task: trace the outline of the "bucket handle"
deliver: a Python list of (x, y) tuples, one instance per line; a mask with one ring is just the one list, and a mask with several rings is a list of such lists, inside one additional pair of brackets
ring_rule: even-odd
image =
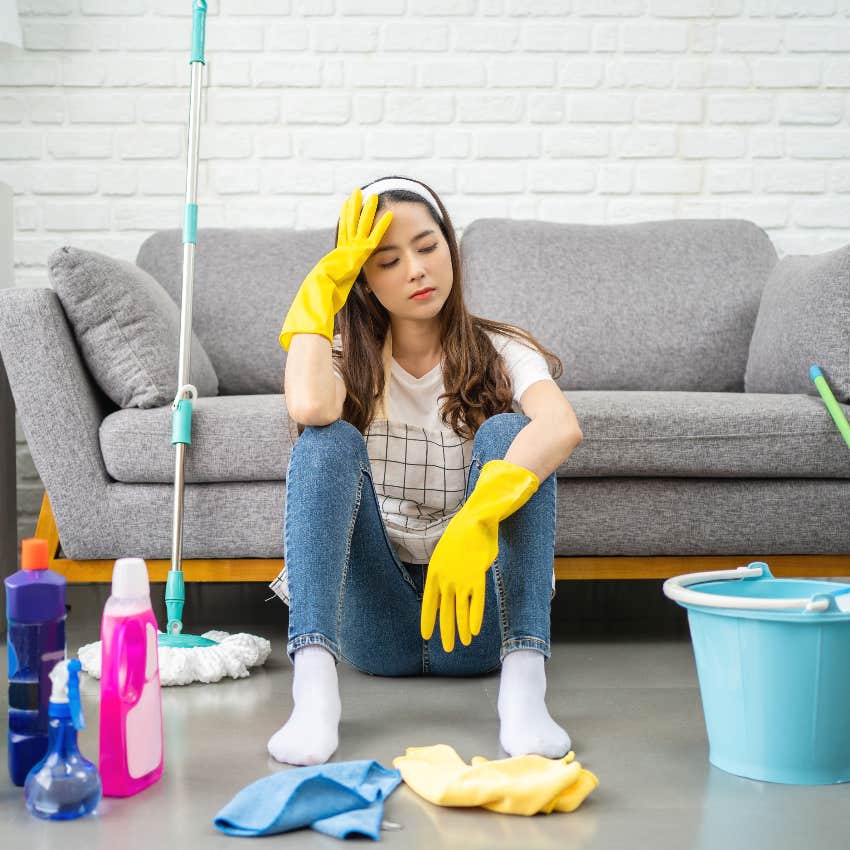
[(749, 599), (705, 593), (689, 589), (687, 585), (710, 581), (756, 578), (764, 577), (772, 578), (769, 568), (764, 562), (753, 562), (747, 566), (741, 566), (732, 570), (709, 571), (682, 575), (668, 579), (664, 582), (663, 591), (667, 597), (677, 602), (709, 607), (719, 607), (740, 609), (824, 611), (830, 607), (830, 599), (818, 594), (811, 598), (779, 599)]

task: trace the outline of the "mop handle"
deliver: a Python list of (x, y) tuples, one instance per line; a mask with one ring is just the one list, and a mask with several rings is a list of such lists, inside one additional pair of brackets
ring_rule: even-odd
[(186, 447), (191, 444), (192, 399), (198, 394), (189, 381), (192, 326), (192, 311), (195, 253), (197, 238), (197, 179), (199, 152), (199, 133), (205, 34), (206, 0), (194, 0), (190, 66), (190, 101), (187, 158), (186, 194), (183, 227), (183, 254), (179, 359), (177, 394), (172, 405), (172, 445), (176, 445), (171, 569), (168, 573), (165, 596), (168, 619), (167, 632), (178, 635), (182, 630), (182, 613), (185, 597), (182, 563), (184, 467)]
[(840, 406), (832, 392), (819, 366), (813, 364), (810, 368), (810, 376), (821, 396), (838, 429), (850, 449), (850, 426)]
[(205, 63), (204, 55), (206, 0), (194, 0), (193, 15), (192, 46), (190, 62), (191, 75), (189, 127), (187, 153), (187, 173), (183, 231), (184, 260), (183, 265), (183, 283), (181, 299), (181, 323), (178, 386), (179, 394), (189, 382), (194, 272), (194, 253), (197, 241), (198, 208), (197, 203), (197, 183), (202, 72), (202, 67)]

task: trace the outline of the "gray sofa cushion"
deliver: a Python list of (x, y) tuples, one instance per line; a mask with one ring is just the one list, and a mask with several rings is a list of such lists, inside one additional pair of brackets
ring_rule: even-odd
[[(568, 394), (586, 438), (557, 472), (560, 477), (652, 476), (781, 478), (786, 477), (850, 478), (846, 447), (819, 400), (806, 395), (791, 395), (661, 392), (576, 391)], [(287, 415), (281, 394), (199, 398), (193, 414), (193, 442), (186, 454), (186, 481), (200, 483), (284, 480), (290, 453)], [(158, 410), (118, 410), (105, 418), (98, 433), (107, 471), (116, 480), (129, 483), (163, 483), (173, 480), (174, 449), (170, 443), (170, 406)]]
[[(530, 330), (564, 360), (565, 373), (558, 383), (564, 389), (743, 391), (748, 349), (762, 289), (778, 257), (768, 235), (752, 222), (726, 219), (676, 220), (617, 225), (589, 225), (494, 219), (473, 221), (462, 234), (461, 249), (468, 303), (475, 314), (517, 323)], [(218, 374), (221, 395), (281, 393), (286, 353), (276, 344), (283, 319), (306, 273), (334, 244), (334, 230), (239, 229), (211, 228), (198, 231), (193, 322)], [(154, 232), (140, 247), (136, 263), (155, 277), (177, 302), (181, 286), (182, 233), (176, 229)]]
[[(282, 394), (225, 396), (197, 399), (193, 406), (192, 441), (185, 454), (185, 481), (190, 482), (284, 480), (291, 445), (286, 430), (289, 421)], [(171, 444), (171, 405), (157, 409), (117, 411), (104, 419), (99, 428), (100, 445), (109, 474), (116, 480), (127, 482), (166, 482), (174, 480), (174, 448)], [(292, 423), (292, 437), (296, 437), (296, 425)]]
[[(223, 395), (279, 393), (282, 389), (286, 354), (278, 343), (278, 336), (286, 314), (305, 276), (321, 257), (334, 247), (335, 228), (299, 231), (282, 229), (227, 229), (207, 228), (198, 231), (193, 306), (193, 326), (204, 344), (219, 378), (219, 392)], [(171, 296), (179, 300), (181, 288), (182, 231), (165, 230), (151, 234), (140, 247), (136, 262), (157, 279)]]
[(770, 275), (764, 290), (750, 345), (745, 380), (746, 391), (761, 393), (798, 393), (819, 394), (809, 375), (810, 366), (815, 364), (821, 367), (833, 393), (840, 402), (850, 401), (850, 245), (832, 251), (815, 255), (796, 255), (784, 257)]
[[(175, 302), (151, 276), (131, 263), (96, 252), (65, 246), (54, 251), (47, 260), (50, 279), (69, 321), (91, 374), (109, 398), (121, 407), (151, 408), (170, 403), (176, 395), (179, 350), (180, 312)], [(193, 333), (189, 379), (203, 396), (218, 394), (218, 381), (211, 363), (199, 340)]]
[(742, 391), (749, 344), (763, 286), (776, 261), (776, 252), (767, 234), (752, 222), (740, 220), (676, 220), (614, 225), (590, 225), (482, 218), (465, 229), (461, 244), (468, 304), (474, 314), (525, 326), (564, 361), (564, 374), (557, 383), (565, 390), (629, 390)]

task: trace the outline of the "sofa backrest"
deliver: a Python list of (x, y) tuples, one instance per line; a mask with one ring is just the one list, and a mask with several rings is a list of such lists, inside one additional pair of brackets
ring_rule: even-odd
[[(469, 224), (462, 234), (461, 249), (467, 303), (474, 314), (523, 326), (560, 357), (565, 367), (558, 384), (565, 389), (742, 391), (748, 350), (762, 288), (778, 257), (766, 232), (751, 222), (731, 219), (677, 220), (615, 225), (590, 225), (484, 218)], [(239, 229), (209, 228), (198, 231), (194, 281), (192, 325), (216, 369), (221, 395), (282, 392), (285, 353), (276, 342), (284, 317), (305, 275), (334, 244), (335, 230)], [(141, 246), (135, 262), (158, 280), (179, 306), (182, 286), (182, 230), (155, 231)]]
[(483, 218), (470, 224), (463, 233), (462, 254), (468, 306), (474, 314), (523, 326), (561, 358), (565, 372), (558, 382), (563, 390), (630, 390), (743, 391), (748, 351), (762, 290), (778, 256), (766, 232), (750, 221), (731, 219), (691, 219), (605, 225), (572, 224)]
[[(335, 246), (335, 228), (316, 230), (206, 228), (198, 230), (192, 304), (192, 327), (205, 349), (217, 373), (220, 395), (282, 393), (286, 352), (278, 344), (278, 337), (287, 311), (305, 276), (320, 258)], [(140, 245), (136, 263), (160, 282), (179, 306), (181, 302), (183, 253), (182, 230), (170, 229), (155, 232)]]

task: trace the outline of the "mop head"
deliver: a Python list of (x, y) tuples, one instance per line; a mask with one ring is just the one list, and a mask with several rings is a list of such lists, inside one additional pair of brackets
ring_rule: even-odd
[[(182, 648), (158, 645), (158, 656), (161, 686), (184, 685), (194, 682), (210, 683), (217, 682), (226, 676), (235, 679), (249, 677), (249, 668), (263, 665), (271, 652), (270, 640), (245, 633), (232, 634), (221, 631), (208, 631), (201, 636), (214, 641), (216, 645)], [(101, 641), (79, 647), (78, 654), (82, 669), (95, 678), (101, 678)]]

